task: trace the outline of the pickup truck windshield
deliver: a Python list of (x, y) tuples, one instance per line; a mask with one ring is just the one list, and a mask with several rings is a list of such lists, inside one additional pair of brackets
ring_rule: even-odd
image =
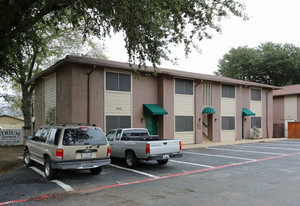
[(65, 129), (64, 134), (63, 141), (63, 145), (67, 146), (70, 145), (102, 145), (107, 144), (107, 142), (104, 134), (101, 129), (87, 128), (83, 129), (78, 128), (74, 129)]

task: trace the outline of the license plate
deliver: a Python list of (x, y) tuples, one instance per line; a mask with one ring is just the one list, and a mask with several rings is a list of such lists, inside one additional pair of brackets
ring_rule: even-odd
[(83, 153), (81, 154), (82, 158), (91, 158), (92, 157), (92, 153)]
[(163, 155), (163, 159), (169, 159), (169, 155)]

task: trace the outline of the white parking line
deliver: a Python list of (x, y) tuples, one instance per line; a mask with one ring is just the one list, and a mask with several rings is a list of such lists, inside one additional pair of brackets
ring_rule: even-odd
[(289, 150), (293, 150), (300, 151), (300, 149), (285, 148), (277, 147), (270, 147), (256, 146), (242, 145), (232, 145), (230, 146), (234, 146), (237, 147), (235, 146), (244, 147), (260, 148), (271, 149), (276, 149)]
[(204, 167), (211, 168), (216, 167), (214, 166), (210, 166), (201, 164), (186, 162), (173, 160), (169, 160), (169, 161), (182, 164), (187, 164), (191, 165)]
[(266, 154), (283, 155), (288, 155), (286, 154), (281, 153), (277, 153), (261, 152), (257, 151), (243, 150), (228, 149), (222, 148), (210, 148), (212, 147), (208, 148), (210, 147), (206, 148), (206, 149), (217, 150), (232, 151), (237, 152), (241, 152), (256, 153)]
[(158, 178), (160, 177), (156, 176), (146, 173), (131, 169), (123, 167), (118, 166), (113, 164), (110, 164), (110, 166), (121, 169), (129, 171), (140, 174), (154, 178)]
[[(50, 180), (55, 183), (61, 187), (67, 192), (69, 192), (74, 191), (72, 187), (58, 180)], [(28, 167), (30, 168), (36, 172), (44, 177), (45, 177), (44, 173), (40, 170), (35, 167)]]
[(278, 145), (276, 146), (281, 145), (286, 145), (287, 147), (287, 145), (291, 147), (300, 147), (300, 145), (299, 144), (289, 143), (280, 143), (282, 142), (274, 143), (268, 143), (266, 142), (262, 144), (267, 145), (265, 144), (270, 145)]
[(256, 160), (254, 159), (247, 158), (237, 157), (229, 156), (219, 155), (215, 155), (203, 153), (189, 152), (184, 152), (182, 153), (194, 154), (198, 155), (211, 156), (216, 157), (227, 158), (234, 159), (249, 160)]

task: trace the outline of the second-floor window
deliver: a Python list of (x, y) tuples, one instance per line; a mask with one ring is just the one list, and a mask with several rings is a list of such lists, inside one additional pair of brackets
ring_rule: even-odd
[(229, 98), (235, 98), (235, 86), (231, 85), (229, 85), (223, 84), (222, 87), (222, 97)]
[(116, 73), (110, 72), (106, 72), (106, 90), (121, 91), (125, 91), (130, 92), (131, 90), (131, 78), (130, 74)]
[(251, 100), (256, 101), (261, 101), (261, 90), (257, 89), (251, 89)]
[(175, 79), (175, 93), (178, 94), (193, 95), (193, 82), (192, 80), (180, 79)]

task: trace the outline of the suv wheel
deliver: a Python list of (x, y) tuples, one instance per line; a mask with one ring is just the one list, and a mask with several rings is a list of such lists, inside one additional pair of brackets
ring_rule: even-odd
[(135, 168), (137, 165), (138, 164), (138, 160), (135, 154), (133, 153), (135, 152), (129, 151), (126, 153), (126, 163), (129, 168)]
[(101, 173), (102, 169), (102, 167), (96, 167), (98, 168), (94, 168), (90, 169), (91, 174), (93, 175), (97, 175)]
[(28, 150), (27, 148), (24, 152), (23, 159), (25, 166), (28, 167), (33, 165), (33, 161), (31, 160), (30, 155)]
[(44, 167), (44, 171), (45, 177), (49, 180), (53, 179), (55, 176), (56, 170), (52, 168), (52, 164), (50, 158), (48, 157), (45, 158)]

